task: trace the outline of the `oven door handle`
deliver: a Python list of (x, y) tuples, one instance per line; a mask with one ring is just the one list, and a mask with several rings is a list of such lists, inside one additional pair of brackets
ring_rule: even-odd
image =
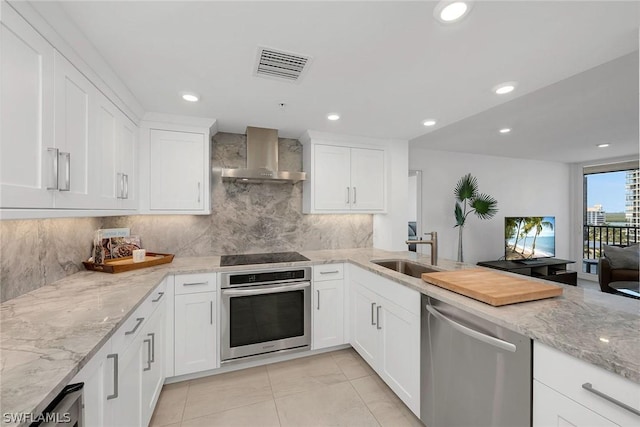
[(262, 287), (262, 286), (251, 289), (223, 289), (221, 294), (228, 296), (239, 296), (256, 295), (265, 294), (280, 293), (278, 292), (297, 290), (312, 286), (310, 282), (303, 282), (303, 283), (287, 285), (282, 285), (270, 287)]

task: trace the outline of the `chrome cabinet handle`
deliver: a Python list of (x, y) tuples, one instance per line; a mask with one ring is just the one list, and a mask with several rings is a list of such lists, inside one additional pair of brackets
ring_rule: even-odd
[(124, 197), (124, 174), (122, 173), (117, 173), (117, 180), (119, 188), (117, 198), (119, 199), (123, 199)]
[(114, 359), (114, 372), (113, 376), (114, 386), (114, 390), (113, 394), (109, 395), (107, 395), (106, 399), (109, 400), (114, 399), (118, 397), (119, 388), (118, 383), (118, 376), (119, 378), (118, 367), (119, 363), (118, 362), (118, 355), (117, 353), (115, 354), (109, 354), (107, 355), (107, 359)]
[(156, 302), (160, 301), (160, 298), (161, 300), (164, 294), (164, 292), (159, 292), (157, 298), (152, 300), (152, 302)]
[(59, 191), (70, 191), (71, 167), (70, 153), (68, 152), (60, 152), (58, 157), (62, 157), (66, 159), (65, 163), (64, 180), (64, 184), (65, 184), (63, 188), (59, 188)]
[(593, 388), (592, 384), (587, 382), (587, 383), (582, 384), (582, 388), (610, 402), (636, 415), (640, 416), (640, 411), (610, 396), (598, 390)]
[(123, 174), (124, 180), (124, 186), (123, 191), (124, 189), (124, 194), (123, 199), (128, 199), (129, 192), (128, 191), (128, 174)]
[(197, 203), (200, 203), (201, 201), (201, 193), (200, 195), (201, 189), (201, 184), (202, 183), (198, 182), (197, 187)]
[(425, 305), (428, 312), (438, 319), (447, 323), (453, 328), (466, 335), (488, 344), (510, 352), (516, 352), (516, 345), (506, 341), (485, 334), (458, 323), (446, 317), (432, 306), (430, 305)]
[(315, 291), (317, 292), (317, 310), (320, 310), (320, 290)]
[(144, 317), (140, 317), (142, 318), (136, 318), (137, 323), (136, 324), (134, 328), (132, 330), (125, 332), (125, 335), (129, 335), (135, 333), (136, 329), (137, 330), (144, 320)]
[(210, 324), (213, 325), (213, 301), (210, 301)]
[(356, 187), (353, 187), (353, 203), (354, 205), (358, 202), (355, 201), (357, 200), (356, 197)]
[(145, 371), (149, 371), (151, 368), (151, 340), (149, 339), (144, 339), (143, 342), (147, 343), (147, 353), (148, 351), (147, 357), (148, 355), (147, 359), (146, 364), (147, 362), (147, 367), (142, 370)]
[(339, 273), (339, 270), (335, 270), (333, 271), (322, 271), (318, 273), (322, 275), (329, 274), (335, 274)]
[(182, 286), (189, 286), (206, 285), (204, 286), (208, 285), (208, 282), (194, 282), (190, 283), (183, 283)]
[(376, 323), (374, 319), (374, 311), (376, 304), (374, 301), (372, 304), (371, 302), (371, 325), (376, 325)]
[(148, 333), (147, 335), (151, 337), (151, 352), (150, 361), (151, 363), (155, 363), (155, 333)]
[(47, 187), (47, 190), (58, 190), (59, 184), (58, 170), (59, 164), (59, 150), (56, 148), (47, 148), (47, 150), (51, 155), (53, 161), (51, 177), (50, 181), (53, 185)]
[(350, 188), (348, 187), (346, 187), (346, 204), (350, 204)]
[(381, 306), (377, 306), (376, 309), (376, 329), (381, 330), (382, 328), (380, 325), (380, 312)]

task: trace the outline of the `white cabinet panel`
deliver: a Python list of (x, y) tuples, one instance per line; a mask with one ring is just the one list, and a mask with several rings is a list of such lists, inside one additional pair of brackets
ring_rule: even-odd
[(536, 380), (533, 381), (533, 391), (534, 395), (533, 404), (533, 427), (614, 427), (618, 425), (600, 415), (586, 407), (576, 402), (548, 387)]
[[(419, 417), (420, 411), (420, 316), (413, 311), (415, 306), (420, 306), (420, 294), (401, 285), (354, 266), (350, 266), (351, 290), (350, 310), (351, 334), (351, 345), (410, 409)], [(377, 288), (384, 289), (386, 297), (373, 290)], [(405, 309), (405, 304), (409, 300), (410, 310)], [(403, 290), (412, 291), (408, 295)]]
[(116, 178), (116, 145), (118, 130), (118, 111), (116, 106), (102, 94), (99, 94), (96, 103), (96, 138), (95, 140), (97, 153), (97, 157), (100, 159), (97, 170), (100, 178), (97, 185), (96, 208), (103, 209), (114, 209), (117, 205), (117, 197), (119, 189), (119, 183)]
[(324, 143), (324, 141), (305, 141), (303, 157), (304, 170), (309, 173), (309, 179), (303, 183), (303, 213), (384, 213), (385, 209), (387, 184), (386, 179), (385, 150), (380, 148), (354, 147), (347, 142), (343, 143)]
[(216, 292), (202, 292), (175, 296), (175, 329), (174, 333), (175, 357), (175, 376), (217, 368), (216, 335)]
[(159, 130), (151, 129), (150, 134), (150, 197), (149, 206), (151, 210), (204, 210), (205, 175), (204, 168), (209, 162), (205, 148), (205, 134)]
[(142, 425), (148, 425), (151, 418), (162, 388), (164, 381), (165, 314), (165, 307), (162, 303), (155, 311), (149, 320), (142, 335), (143, 341), (143, 359), (141, 401), (141, 413)]
[(53, 107), (54, 103), (54, 48), (42, 37), (5, 2), (1, 2), (3, 20), (0, 24), (0, 62), (2, 71), (0, 73), (0, 110), (0, 208), (51, 208), (53, 204), (53, 192), (46, 189), (53, 184), (53, 159), (47, 149), (54, 147)]
[(351, 210), (374, 211), (384, 209), (384, 151), (375, 149), (363, 149), (351, 148), (351, 185), (352, 189)]
[(314, 281), (313, 286), (313, 322), (312, 349), (319, 349), (339, 345), (344, 343), (344, 325), (343, 321), (344, 313), (344, 284), (343, 280), (327, 280), (325, 281)]
[(350, 180), (350, 149), (347, 147), (343, 147), (327, 145), (315, 145), (314, 150), (315, 156), (313, 170), (311, 176), (314, 193), (315, 208), (318, 210), (342, 210), (350, 208), (350, 199), (351, 195)]
[(97, 164), (96, 151), (92, 149), (92, 139), (94, 138), (95, 126), (91, 120), (95, 120), (94, 105), (97, 95), (97, 91), (90, 81), (59, 53), (55, 52), (55, 67), (54, 71), (55, 83), (55, 107), (54, 112), (55, 134), (55, 146), (59, 150), (58, 167), (58, 190), (55, 195), (55, 208), (81, 208), (90, 209), (95, 207), (95, 201), (92, 197), (90, 179), (99, 180), (99, 175), (91, 173), (91, 167)]
[(82, 369), (70, 383), (84, 382), (83, 394), (84, 416), (84, 421), (85, 425), (99, 427), (107, 426), (107, 420), (111, 419), (112, 407), (112, 401), (105, 398), (114, 393), (114, 361), (106, 356), (111, 353), (111, 341), (109, 340), (102, 347)]
[(136, 166), (138, 149), (137, 142), (137, 127), (121, 112), (118, 116), (117, 128), (118, 136), (116, 147), (116, 179), (119, 179), (122, 191), (118, 195), (118, 208), (123, 209), (136, 209), (138, 205), (137, 196), (138, 186), (137, 179), (138, 175)]

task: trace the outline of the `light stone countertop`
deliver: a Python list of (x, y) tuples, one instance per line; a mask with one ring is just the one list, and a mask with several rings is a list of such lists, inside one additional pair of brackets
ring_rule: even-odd
[[(167, 275), (219, 271), (238, 271), (256, 269), (257, 265), (220, 267), (220, 256), (177, 258), (170, 264), (118, 274), (108, 274), (96, 272), (81, 272), (1, 304), (0, 361), (0, 401), (2, 413), (40, 413), (100, 348), (137, 307)], [(429, 264), (429, 257), (409, 252), (392, 252), (370, 249), (302, 251), (310, 262), (269, 264), (269, 268), (310, 265), (338, 262), (348, 262), (363, 268), (527, 336), (640, 384), (640, 300), (559, 284), (565, 291), (560, 297), (499, 307), (494, 307), (371, 263), (375, 259), (403, 258)], [(478, 267), (440, 259), (437, 269), (447, 271)]]

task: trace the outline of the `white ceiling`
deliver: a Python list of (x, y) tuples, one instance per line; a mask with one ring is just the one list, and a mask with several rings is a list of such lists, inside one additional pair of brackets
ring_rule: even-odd
[[(571, 162), (638, 153), (638, 33), (640, 10), (637, 1), (495, 1), (476, 1), (469, 15), (461, 23), (445, 26), (432, 18), (436, 2), (372, 1), (271, 2), (165, 1), (64, 1), (64, 9), (147, 111), (216, 118), (221, 131), (243, 133), (247, 125), (279, 128), (280, 136), (297, 138), (307, 129), (356, 135), (404, 139), (420, 147)], [(291, 83), (255, 77), (253, 71), (258, 45), (313, 56), (309, 70), (299, 83)], [(512, 80), (519, 82), (516, 92), (500, 97), (490, 92), (493, 85)], [(181, 91), (194, 91), (202, 97), (198, 104), (189, 104), (178, 97)], [(422, 120), (433, 117), (439, 120), (435, 128), (424, 128)], [(593, 149), (601, 140), (613, 143), (608, 151)], [(325, 119), (328, 112), (339, 112), (342, 118), (334, 123)], [(574, 78), (577, 74), (629, 54), (633, 54)], [(510, 135), (497, 135), (497, 127), (513, 127)]]

